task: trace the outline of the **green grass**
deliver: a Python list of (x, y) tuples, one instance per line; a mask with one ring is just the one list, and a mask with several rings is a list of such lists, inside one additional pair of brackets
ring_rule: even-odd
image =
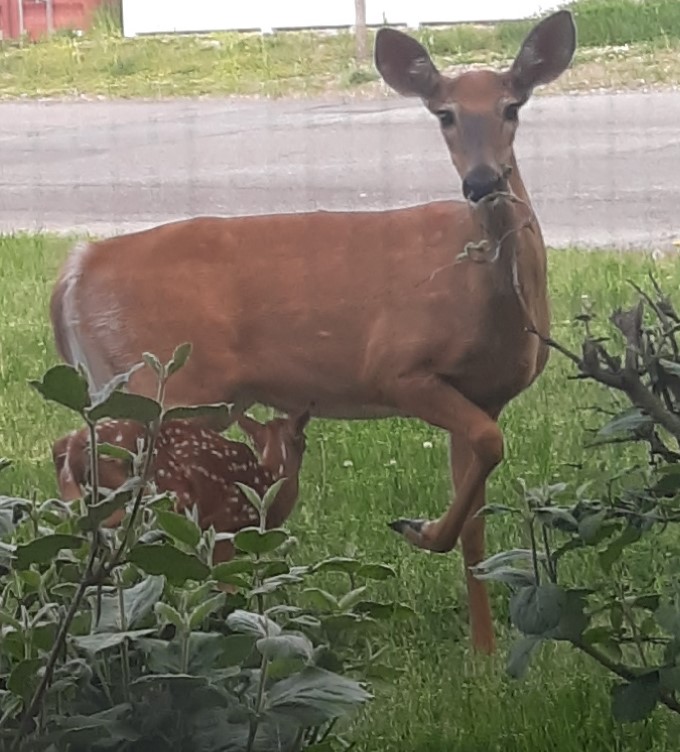
[[(233, 33), (162, 36), (123, 39), (115, 30), (115, 13), (102, 13), (91, 33), (82, 38), (61, 31), (49, 41), (21, 46), (9, 42), (0, 47), (0, 97), (70, 96), (153, 97), (212, 95), (278, 96), (313, 95), (331, 91), (373, 96), (381, 91), (371, 62), (358, 67), (354, 59), (354, 39), (349, 33), (331, 34), (292, 32), (265, 36)], [(650, 85), (674, 85), (680, 83), (680, 3), (675, 0), (581, 0), (573, 6), (579, 33), (579, 45), (572, 70), (544, 91), (571, 91), (598, 88), (633, 88)], [(461, 25), (442, 29), (425, 28), (414, 34), (426, 44), (440, 67), (450, 73), (470, 65), (503, 65), (513, 57), (533, 20), (486, 26)]]
[[(429, 555), (411, 549), (386, 529), (385, 522), (401, 515), (438, 515), (450, 496), (444, 434), (417, 422), (391, 420), (361, 423), (313, 421), (308, 430), (309, 445), (303, 469), (301, 498), (289, 525), (300, 540), (300, 559), (311, 560), (328, 554), (341, 555), (350, 545), (366, 556), (393, 564), (399, 579), (377, 586), (414, 607), (418, 615), (414, 622), (396, 625), (390, 631), (392, 661), (407, 671), (394, 686), (380, 687), (376, 701), (360, 720), (359, 750), (363, 752), (450, 752), (604, 752), (610, 750), (670, 752), (676, 749), (680, 722), (659, 709), (648, 724), (622, 728), (609, 719), (609, 677), (563, 645), (548, 646), (523, 682), (510, 681), (503, 673), (504, 655), (513, 637), (507, 626), (507, 594), (499, 585), (492, 588), (493, 606), (500, 632), (499, 655), (491, 660), (470, 654), (460, 553)], [(77, 424), (66, 411), (42, 401), (26, 384), (56, 361), (47, 314), (47, 296), (68, 241), (47, 236), (0, 238), (2, 334), (0, 341), (0, 454), (16, 459), (16, 467), (0, 476), (0, 493), (48, 496), (57, 492), (50, 460), (50, 441)], [(566, 379), (572, 371), (564, 359), (554, 354), (543, 377), (508, 408), (501, 421), (506, 437), (506, 462), (493, 474), (488, 500), (518, 505), (514, 481), (522, 476), (530, 485), (562, 479), (578, 482), (604, 471), (612, 473), (629, 465), (636, 453), (615, 448), (584, 451), (585, 428), (596, 420), (585, 408), (606, 399), (599, 387)], [(554, 316), (554, 336), (574, 346), (579, 335), (572, 322), (587, 294), (603, 312), (632, 300), (627, 278), (641, 279), (653, 262), (642, 255), (569, 251), (550, 252), (550, 283)], [(629, 576), (641, 583), (656, 577), (667, 558), (680, 556), (680, 543), (668, 538), (635, 546), (629, 559)], [(491, 553), (524, 542), (514, 522), (491, 519), (487, 541)], [(659, 262), (656, 268), (660, 280), (672, 295), (680, 285), (680, 267), (674, 262)], [(568, 573), (573, 582), (586, 582), (594, 570), (586, 560), (571, 567)]]

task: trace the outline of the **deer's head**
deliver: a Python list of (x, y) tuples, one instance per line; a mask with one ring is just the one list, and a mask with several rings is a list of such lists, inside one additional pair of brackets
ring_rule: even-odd
[(245, 415), (238, 418), (238, 425), (252, 440), (256, 451), (259, 455), (263, 466), (270, 470), (275, 476), (281, 476), (292, 477), (298, 474), (306, 447), (306, 441), (304, 429), (310, 418), (309, 410), (304, 413), (286, 418), (275, 418), (263, 424)]
[(443, 75), (438, 71), (424, 47), (412, 37), (391, 28), (381, 28), (377, 33), (375, 45), (375, 64), (384, 81), (399, 94), (409, 97), (420, 97), (429, 111), (437, 117), (452, 160), (462, 180), (463, 194), (473, 204), (490, 194), (505, 187), (506, 167), (512, 163), (514, 140), (520, 108), (526, 103), (535, 87), (551, 82), (564, 72), (571, 62), (576, 47), (576, 31), (571, 13), (564, 10), (550, 15), (538, 23), (526, 37), (512, 65), (506, 71), (478, 70), (468, 71), (452, 78)]

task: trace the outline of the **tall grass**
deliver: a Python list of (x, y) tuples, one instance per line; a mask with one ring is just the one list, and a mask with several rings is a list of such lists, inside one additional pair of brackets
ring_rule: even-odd
[[(378, 698), (360, 720), (358, 752), (616, 752), (676, 752), (680, 722), (659, 709), (649, 723), (623, 728), (612, 722), (609, 711), (610, 678), (562, 644), (547, 647), (524, 682), (510, 681), (502, 671), (508, 640), (507, 593), (499, 586), (492, 586), (493, 607), (500, 634), (499, 656), (490, 660), (471, 655), (469, 650), (466, 601), (460, 552), (439, 556), (412, 550), (386, 528), (386, 522), (399, 516), (436, 516), (447, 506), (450, 490), (445, 435), (417, 421), (395, 420), (356, 422), (314, 421), (310, 424), (300, 500), (289, 524), (300, 542), (300, 559), (310, 561), (325, 554), (340, 555), (353, 548), (394, 565), (399, 579), (383, 583), (385, 597), (397, 597), (417, 609), (416, 621), (395, 625), (390, 634), (391, 661), (405, 671), (401, 679), (378, 688)], [(15, 458), (16, 468), (0, 475), (0, 494), (51, 496), (57, 492), (50, 454), (51, 441), (75, 425), (69, 413), (41, 400), (25, 383), (57, 361), (47, 317), (47, 299), (54, 274), (68, 243), (45, 236), (0, 238), (2, 334), (0, 341), (0, 455)], [(489, 501), (515, 505), (519, 503), (515, 481), (522, 476), (530, 485), (562, 479), (578, 483), (624, 469), (638, 456), (613, 447), (586, 451), (587, 427), (598, 423), (588, 407), (606, 404), (604, 392), (594, 385), (567, 380), (572, 370), (562, 357), (552, 355), (546, 374), (508, 408), (502, 419), (507, 459), (491, 478)], [(642, 279), (652, 262), (638, 255), (552, 251), (549, 260), (555, 336), (573, 347), (579, 336), (572, 317), (581, 309), (583, 295), (589, 295), (603, 314), (632, 299), (628, 278)], [(629, 575), (642, 581), (657, 576), (669, 560), (680, 558), (680, 541), (664, 538), (636, 545)], [(512, 521), (491, 519), (488, 528), (489, 552), (525, 544), (521, 530)], [(680, 265), (667, 261), (657, 268), (657, 274), (674, 299), (680, 286)], [(574, 583), (584, 582), (595, 570), (585, 559), (568, 572)]]

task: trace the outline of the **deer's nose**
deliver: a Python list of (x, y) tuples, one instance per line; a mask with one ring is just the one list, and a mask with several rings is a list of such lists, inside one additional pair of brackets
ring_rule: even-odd
[(462, 187), (465, 198), (472, 202), (476, 203), (490, 194), (502, 188), (502, 177), (497, 171), (487, 165), (481, 165), (472, 169), (464, 178)]

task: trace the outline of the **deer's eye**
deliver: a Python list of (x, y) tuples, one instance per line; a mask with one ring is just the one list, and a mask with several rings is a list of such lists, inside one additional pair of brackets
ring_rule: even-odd
[(508, 121), (515, 122), (518, 120), (518, 117), (520, 105), (519, 103), (514, 103), (506, 106), (504, 112), (504, 119)]
[(440, 122), (441, 126), (445, 128), (453, 125), (455, 121), (455, 117), (452, 111), (447, 109), (439, 110), (435, 113)]

